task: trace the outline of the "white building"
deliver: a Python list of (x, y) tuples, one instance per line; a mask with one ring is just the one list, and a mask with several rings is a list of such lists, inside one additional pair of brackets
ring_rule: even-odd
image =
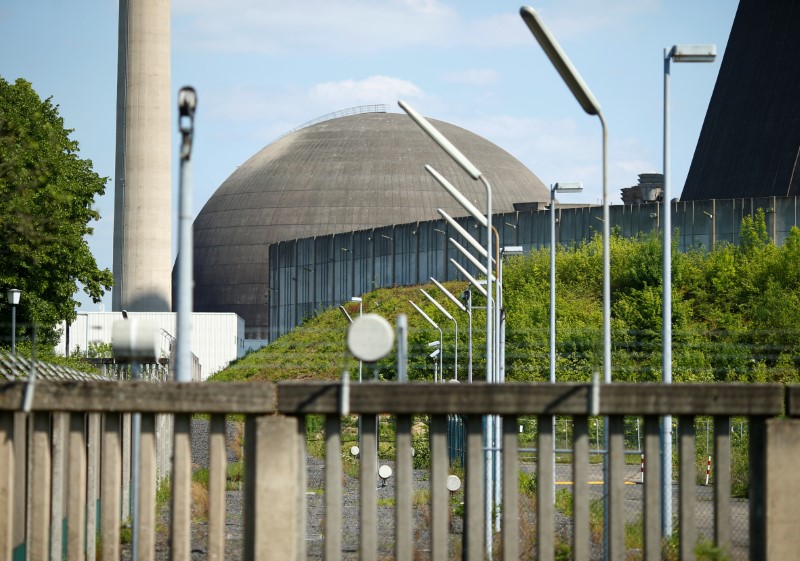
[[(244, 335), (244, 319), (233, 313), (193, 313), (191, 325), (191, 352), (199, 358), (202, 380), (223, 369), (234, 360), (243, 356), (246, 351)], [(78, 348), (85, 352), (92, 345), (111, 343), (113, 322), (124, 319), (121, 312), (80, 312), (75, 322), (69, 325), (69, 330), (62, 324), (62, 336), (56, 349), (57, 353), (73, 352)], [(127, 312), (128, 318), (135, 318), (154, 322), (161, 330), (162, 335), (160, 343), (162, 356), (168, 356), (170, 341), (176, 337), (177, 314), (173, 312)]]

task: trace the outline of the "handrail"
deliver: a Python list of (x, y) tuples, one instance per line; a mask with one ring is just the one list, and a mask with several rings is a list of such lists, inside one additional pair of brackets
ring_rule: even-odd
[(368, 105), (356, 106), (325, 114), (305, 122), (284, 133), (268, 144), (272, 144), (289, 135), (300, 130), (325, 121), (336, 119), (342, 117), (360, 114), (371, 113), (387, 113), (389, 109), (389, 105), (385, 104)]

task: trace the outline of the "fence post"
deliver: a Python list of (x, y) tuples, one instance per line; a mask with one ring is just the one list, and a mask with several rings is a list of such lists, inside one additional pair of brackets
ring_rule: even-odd
[(297, 533), (305, 533), (305, 528), (297, 528), (300, 517), (298, 510), (303, 507), (305, 489), (298, 488), (299, 474), (300, 440), (297, 435), (298, 420), (292, 417), (258, 415), (247, 417), (245, 433), (245, 467), (244, 559), (248, 561), (263, 560), (289, 561), (299, 559)]
[(0, 558), (11, 559), (13, 546), (14, 470), (13, 413), (8, 411), (0, 411)]
[(764, 526), (766, 530), (766, 560), (793, 559), (800, 548), (800, 536), (797, 531), (797, 498), (800, 494), (800, 478), (797, 474), (797, 466), (800, 461), (800, 419), (772, 419), (767, 421), (766, 458), (766, 520)]

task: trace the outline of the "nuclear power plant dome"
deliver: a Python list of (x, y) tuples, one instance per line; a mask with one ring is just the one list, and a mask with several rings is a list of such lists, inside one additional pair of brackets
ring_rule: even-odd
[[(480, 209), (485, 209), (486, 191), (482, 182), (473, 180), (456, 164), (405, 114), (367, 112), (324, 120), (292, 132), (271, 143), (246, 161), (222, 184), (201, 210), (194, 224), (194, 310), (200, 312), (234, 312), (245, 319), (247, 339), (266, 339), (268, 324), (268, 247), (275, 242), (441, 218), (436, 210), (441, 207), (454, 216), (465, 216), (465, 211), (423, 168), (429, 163)], [(435, 126), (479, 168), (493, 187), (493, 213), (512, 212), (516, 203), (549, 203), (549, 190), (532, 172), (508, 153), (482, 137), (451, 124), (431, 119)]]

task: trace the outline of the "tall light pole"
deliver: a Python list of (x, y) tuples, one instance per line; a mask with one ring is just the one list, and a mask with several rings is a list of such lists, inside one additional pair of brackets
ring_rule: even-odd
[(577, 193), (582, 192), (583, 188), (581, 183), (555, 183), (550, 190), (550, 277), (550, 335), (549, 339), (550, 347), (550, 360), (549, 379), (550, 383), (556, 383), (556, 248), (557, 242), (556, 233), (555, 198), (556, 192), (563, 193)]
[[(492, 269), (492, 234), (491, 230), (492, 214), (492, 196), (491, 185), (478, 168), (467, 158), (423, 116), (403, 101), (398, 101), (399, 105), (415, 122), (432, 139), (475, 180), (480, 180), (486, 188), (486, 216), (481, 215), (475, 208), (477, 215), (472, 215), (487, 228), (486, 256), (487, 262), (487, 271)], [(493, 319), (491, 298), (487, 297), (486, 314), (486, 351), (487, 381), (490, 377), (492, 365)], [(487, 276), (487, 292), (491, 295), (491, 278)], [(472, 214), (474, 207), (465, 209)]]
[(468, 382), (472, 383), (472, 310), (466, 306), (457, 298), (451, 293), (438, 281), (434, 277), (429, 277), (432, 282), (462, 311), (467, 313), (468, 319)]
[(611, 383), (611, 350), (610, 317), (610, 217), (607, 178), (607, 127), (599, 105), (592, 93), (537, 13), (533, 8), (523, 6), (520, 11), (521, 16), (576, 99), (587, 114), (598, 116), (602, 127), (603, 179), (603, 351), (604, 383)]
[(11, 307), (12, 313), (11, 336), (11, 352), (12, 356), (15, 356), (16, 344), (16, 308), (18, 304), (19, 306), (22, 291), (19, 289), (7, 289), (7, 300)]
[[(610, 270), (610, 213), (607, 174), (607, 128), (599, 104), (581, 77), (537, 13), (533, 8), (524, 5), (520, 10), (520, 15), (576, 99), (587, 114), (598, 116), (602, 127), (603, 223), (602, 237), (603, 245), (603, 272), (602, 295), (603, 327), (603, 383), (611, 383), (611, 333)], [(606, 491), (604, 495), (604, 558), (610, 558), (608, 535), (609, 537), (610, 520), (608, 502), (609, 477), (608, 472), (608, 461), (604, 461), (604, 487)], [(608, 424), (606, 421), (604, 428), (605, 449), (608, 450)]]
[[(671, 219), (671, 190), (669, 180), (669, 92), (670, 64), (672, 60), (676, 62), (713, 62), (716, 57), (716, 47), (712, 43), (702, 45), (673, 45), (670, 50), (664, 49), (663, 175), (662, 201), (663, 213), (662, 255), (663, 259), (662, 268), (662, 383), (672, 384), (672, 281), (671, 276), (672, 258)], [(672, 520), (672, 416), (666, 415), (662, 418), (661, 451), (661, 472), (662, 478), (661, 507), (662, 537), (670, 537), (673, 531)]]
[[(582, 183), (557, 183), (550, 188), (550, 313), (550, 325), (549, 342), (550, 346), (549, 361), (549, 381), (554, 384), (556, 380), (556, 258), (556, 247), (557, 243), (556, 232), (555, 199), (556, 192), (563, 193), (578, 193), (583, 190)], [(553, 470), (554, 476), (552, 493), (554, 502), (556, 489), (555, 476), (555, 437), (553, 443)], [(555, 415), (552, 422), (555, 428)]]
[[(458, 381), (458, 324), (455, 318), (437, 301), (427, 292), (423, 289), (419, 289), (431, 303), (449, 320), (453, 321), (455, 329), (454, 354), (454, 374), (453, 379)], [(442, 381), (444, 372), (442, 369)]]
[[(417, 312), (425, 318), (427, 322), (439, 332), (439, 347), (440, 351), (443, 347), (443, 333), (441, 328), (419, 307), (413, 301), (409, 300), (409, 303), (414, 307)], [(443, 373), (442, 355), (441, 351), (439, 354), (439, 372)]]
[(176, 353), (176, 382), (190, 382), (192, 378), (191, 347), (191, 332), (193, 281), (193, 250), (191, 194), (191, 158), (194, 130), (194, 119), (197, 103), (197, 95), (192, 87), (183, 87), (179, 92), (178, 100), (179, 110), (179, 130), (181, 134), (179, 190), (179, 219), (178, 240), (179, 244), (177, 281), (178, 287)]

